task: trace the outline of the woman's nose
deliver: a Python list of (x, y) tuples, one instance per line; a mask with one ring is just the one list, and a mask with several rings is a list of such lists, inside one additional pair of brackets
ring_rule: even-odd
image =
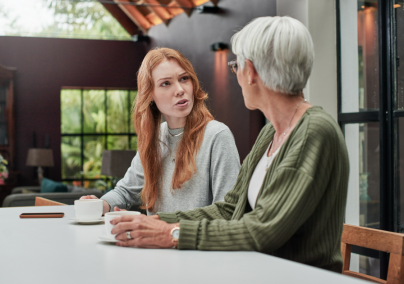
[(181, 85), (178, 81), (176, 85), (175, 96), (180, 96), (184, 95), (184, 89), (182, 85)]

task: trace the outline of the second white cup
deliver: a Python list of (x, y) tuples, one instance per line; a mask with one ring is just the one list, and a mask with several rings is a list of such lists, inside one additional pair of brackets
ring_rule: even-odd
[(114, 239), (116, 235), (111, 233), (112, 229), (116, 226), (112, 224), (111, 225), (110, 221), (117, 217), (123, 216), (126, 215), (139, 215), (142, 213), (135, 211), (118, 211), (114, 212), (109, 212), (104, 214), (105, 218), (105, 226), (106, 232), (108, 236), (109, 237)]

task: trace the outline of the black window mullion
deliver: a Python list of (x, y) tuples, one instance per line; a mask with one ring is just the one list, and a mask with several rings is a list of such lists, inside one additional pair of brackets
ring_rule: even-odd
[[(81, 89), (81, 139), (81, 171), (83, 171), (84, 159), (84, 138), (82, 134), (83, 134), (84, 130), (84, 98), (83, 89)], [(80, 174), (80, 178), (81, 186), (85, 185), (84, 184), (83, 178), (84, 178), (83, 174)]]
[[(391, 65), (392, 55), (392, 25), (391, 21), (393, 5), (393, 0), (378, 1), (379, 18), (379, 76), (380, 112), (382, 119), (380, 125), (380, 192), (380, 230), (394, 231), (395, 218), (394, 205), (394, 160), (393, 155), (394, 151), (393, 104), (392, 83), (392, 69)], [(381, 279), (387, 279), (389, 256), (387, 253), (380, 253), (380, 262), (381, 260), (380, 275)]]

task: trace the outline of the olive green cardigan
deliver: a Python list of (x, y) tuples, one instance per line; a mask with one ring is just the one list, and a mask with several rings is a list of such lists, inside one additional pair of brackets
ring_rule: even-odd
[(275, 132), (270, 122), (263, 128), (252, 150), (244, 161), (235, 185), (227, 194), (224, 201), (205, 207), (185, 212), (178, 211), (174, 213), (158, 213), (160, 219), (172, 223), (180, 222), (180, 233), (178, 249), (242, 251), (256, 251), (330, 270), (338, 272), (342, 272), (342, 259), (340, 245), (346, 203), (349, 169), (348, 156), (344, 138), (338, 125), (333, 118), (319, 107), (311, 107), (304, 114), (280, 149), (267, 173), (257, 199), (255, 209), (251, 210), (247, 196), (250, 179), (257, 164), (266, 150)]

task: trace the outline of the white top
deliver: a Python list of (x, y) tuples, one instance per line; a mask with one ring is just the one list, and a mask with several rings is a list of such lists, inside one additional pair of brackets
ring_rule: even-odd
[[(199, 251), (168, 249), (142, 249), (121, 247), (98, 240), (98, 236), (105, 235), (105, 224), (83, 225), (68, 222), (70, 218), (75, 218), (74, 206), (39, 206), (31, 207), (0, 208), (0, 268), (0, 283), (15, 284), (27, 283), (34, 284), (72, 284), (95, 283), (99, 284), (122, 283), (137, 283), (183, 284), (230, 283), (234, 284), (249, 283), (258, 284), (262, 283), (337, 284), (364, 284), (368, 282), (321, 269), (256, 252)], [(65, 212), (64, 218), (19, 219), (19, 214), (32, 212)]]
[(265, 177), (267, 172), (267, 171), (272, 163), (273, 160), (279, 151), (280, 147), (269, 157), (267, 157), (267, 153), (270, 146), (271, 146), (272, 142), (271, 142), (267, 148), (259, 162), (256, 167), (250, 180), (248, 191), (248, 200), (250, 205), (253, 210), (255, 207), (256, 200), (259, 193)]

